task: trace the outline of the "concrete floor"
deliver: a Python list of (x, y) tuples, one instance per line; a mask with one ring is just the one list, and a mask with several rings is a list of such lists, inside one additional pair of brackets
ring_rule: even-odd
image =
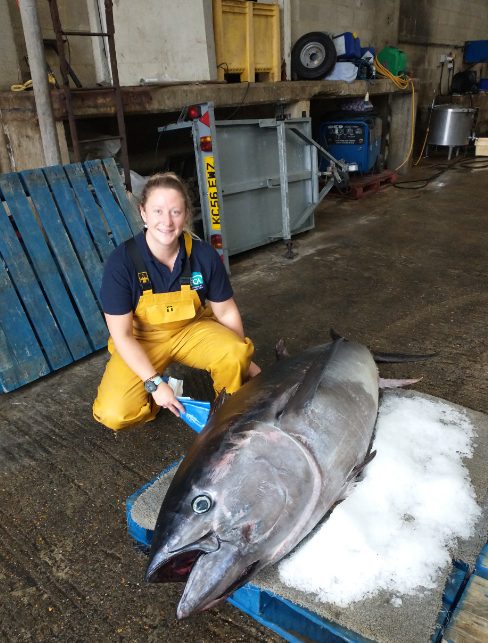
[[(189, 427), (164, 410), (148, 425), (117, 435), (97, 424), (91, 417), (91, 406), (107, 357), (105, 350), (21, 389), (0, 397), (0, 543), (0, 641), (119, 642), (153, 642), (278, 641), (282, 639), (225, 603), (190, 621), (177, 622), (174, 611), (182, 589), (180, 585), (146, 586), (143, 579), (146, 558), (135, 552), (126, 531), (124, 499), (185, 453), (194, 435)], [(487, 413), (488, 409), (487, 277), (488, 218), (486, 212), (488, 170), (450, 169), (424, 190), (410, 191), (390, 188), (356, 202), (327, 199), (316, 212), (316, 229), (300, 237), (294, 261), (282, 259), (282, 244), (274, 244), (232, 259), (233, 284), (247, 332), (256, 345), (255, 361), (263, 367), (273, 362), (275, 340), (283, 336), (290, 353), (327, 341), (330, 326), (350, 338), (384, 351), (439, 352), (437, 359), (419, 364), (380, 365), (383, 377), (424, 377), (417, 389)], [(434, 159), (427, 160), (406, 177), (432, 174)]]

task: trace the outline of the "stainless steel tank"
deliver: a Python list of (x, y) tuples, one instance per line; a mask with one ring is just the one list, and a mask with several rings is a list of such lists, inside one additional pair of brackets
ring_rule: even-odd
[(436, 145), (453, 147), (458, 146), (465, 146), (469, 144), (469, 138), (472, 131), (476, 109), (468, 108), (453, 104), (442, 104), (433, 106), (431, 116), (429, 133), (427, 141), (427, 145)]

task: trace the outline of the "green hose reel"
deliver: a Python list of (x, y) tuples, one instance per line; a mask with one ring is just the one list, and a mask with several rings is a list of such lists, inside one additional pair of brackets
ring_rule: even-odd
[(387, 46), (377, 56), (378, 60), (389, 72), (395, 76), (399, 76), (405, 73), (407, 62), (406, 54), (401, 50), (395, 47)]

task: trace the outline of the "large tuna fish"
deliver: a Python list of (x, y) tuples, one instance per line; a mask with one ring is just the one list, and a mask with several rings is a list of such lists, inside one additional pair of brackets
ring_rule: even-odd
[[(266, 566), (281, 559), (308, 534), (335, 503), (344, 497), (359, 472), (372, 455), (367, 456), (377, 418), (379, 378), (373, 355), (365, 346), (336, 338), (334, 342), (306, 350), (273, 366), (248, 382), (217, 409), (202, 432), (196, 437), (170, 485), (157, 519), (146, 577), (147, 582), (187, 581), (177, 612), (177, 618), (184, 618), (207, 609), (229, 596)], [(418, 380), (382, 381), (389, 386), (411, 383)], [(408, 356), (382, 356), (384, 361), (400, 361)]]

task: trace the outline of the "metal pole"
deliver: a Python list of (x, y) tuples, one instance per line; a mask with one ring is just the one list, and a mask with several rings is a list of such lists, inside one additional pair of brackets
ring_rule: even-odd
[(45, 161), (48, 166), (60, 165), (62, 161), (52, 103), (45, 58), (43, 41), (36, 0), (19, 0), (19, 5), (21, 16), (33, 86)]

